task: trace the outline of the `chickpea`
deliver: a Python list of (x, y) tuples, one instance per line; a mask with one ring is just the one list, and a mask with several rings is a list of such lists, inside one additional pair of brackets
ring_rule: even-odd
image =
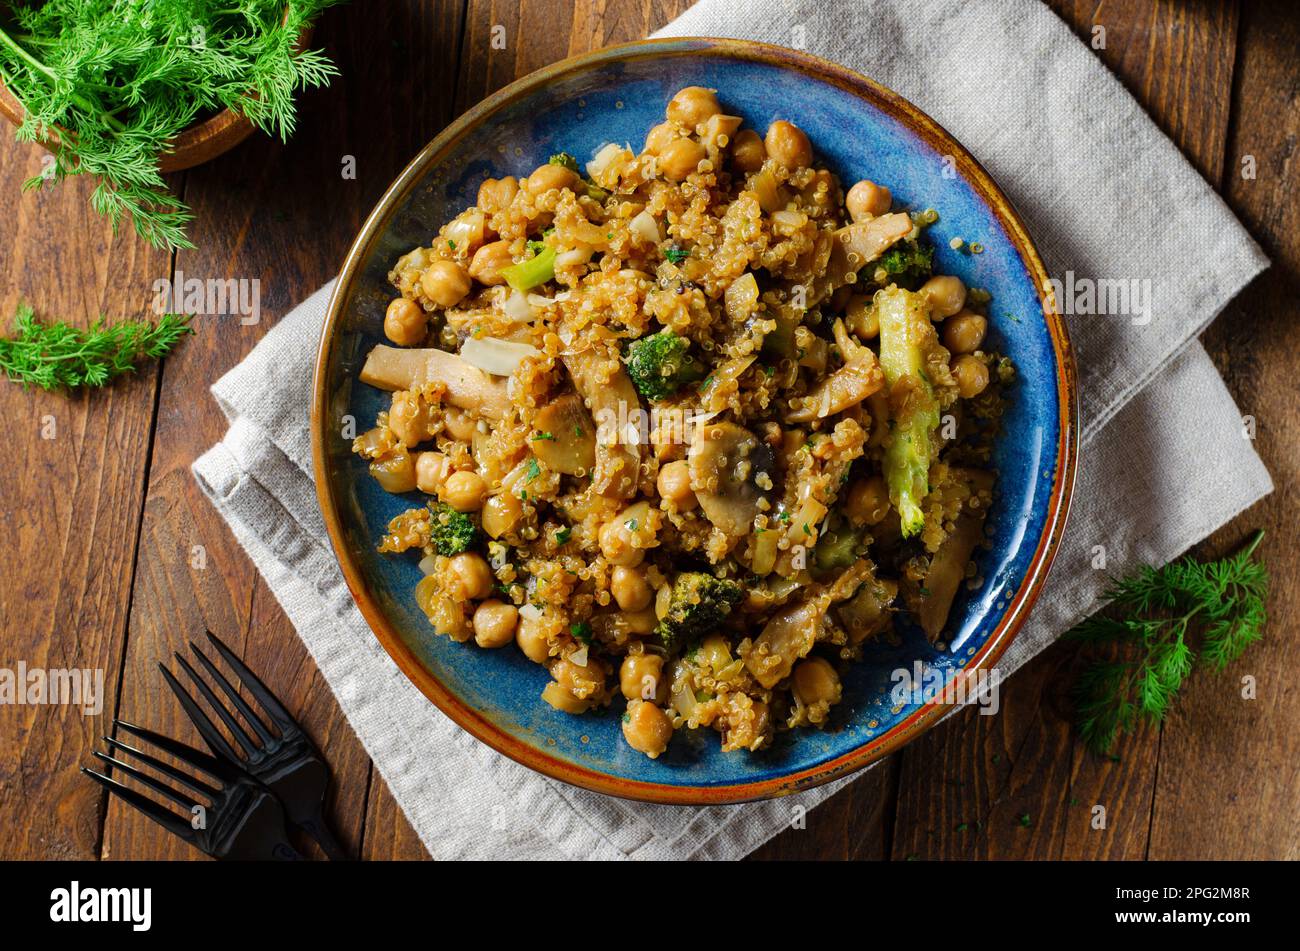
[(691, 130), (711, 116), (722, 112), (714, 90), (696, 86), (688, 86), (678, 91), (667, 105), (666, 114), (668, 120), (679, 123)]
[(965, 303), (967, 290), (965, 286), (958, 277), (944, 275), (933, 276), (923, 284), (918, 292), (926, 299), (932, 320), (940, 319), (952, 316), (961, 311)]
[(484, 557), (473, 552), (463, 552), (450, 558), (447, 568), (449, 574), (448, 593), (459, 594), (458, 601), (484, 599), (493, 589), (493, 575)]
[(470, 276), (484, 285), (500, 285), (506, 283), (506, 277), (500, 272), (514, 264), (509, 241), (501, 240), (483, 245), (475, 253), (468, 270)]
[(427, 333), (427, 314), (416, 302), (407, 298), (400, 297), (392, 300), (386, 310), (384, 321), (384, 333), (394, 343), (400, 346), (415, 346), (423, 342)]
[(390, 429), (406, 447), (414, 447), (429, 437), (429, 406), (413, 391), (400, 391), (394, 394), (390, 405), (388, 423)]
[(638, 699), (630, 701), (622, 725), (624, 737), (630, 746), (652, 758), (656, 758), (665, 751), (674, 731), (671, 722), (663, 710), (651, 703)]
[(732, 164), (738, 171), (746, 173), (758, 171), (766, 160), (767, 154), (762, 138), (752, 129), (744, 129), (737, 133), (732, 143)]
[(765, 139), (765, 146), (768, 154), (791, 170), (811, 165), (813, 157), (811, 144), (806, 134), (794, 124), (784, 120), (778, 120), (769, 127)]
[(638, 611), (623, 611), (619, 616), (622, 623), (628, 633), (638, 636), (648, 636), (656, 629), (659, 619), (653, 608), (648, 608)]
[(876, 338), (879, 333), (879, 320), (872, 304), (872, 297), (865, 295), (854, 295), (849, 301), (846, 311), (846, 322), (849, 328), (862, 340), (868, 340)]
[(550, 668), (551, 675), (558, 684), (578, 699), (586, 699), (600, 692), (604, 685), (605, 671), (595, 659), (589, 656), (586, 666), (577, 665), (567, 658), (558, 659)]
[(507, 176), (501, 179), (487, 179), (481, 184), (477, 197), (477, 206), (488, 215), (493, 215), (509, 207), (519, 189), (518, 181), (512, 176)]
[(480, 509), (484, 502), (487, 488), (483, 478), (475, 472), (462, 470), (450, 474), (444, 481), (438, 492), (439, 498), (458, 512), (468, 513)]
[(882, 521), (888, 512), (890, 503), (887, 486), (882, 476), (876, 475), (868, 478), (856, 480), (850, 487), (845, 500), (845, 512), (854, 523), (866, 525), (874, 525)]
[(447, 406), (444, 410), (444, 420), (448, 434), (459, 441), (467, 443), (471, 442), (477, 430), (477, 424), (470, 414), (455, 407)]
[(830, 663), (819, 657), (812, 657), (799, 662), (794, 668), (793, 677), (793, 685), (796, 696), (806, 705), (811, 705), (821, 702), (832, 704), (839, 702), (842, 690), (839, 676)]
[(536, 663), (543, 663), (549, 658), (549, 645), (542, 628), (540, 619), (533, 620), (521, 616), (515, 634), (516, 643), (527, 658)]
[(482, 528), (492, 539), (498, 539), (514, 530), (522, 518), (523, 514), (522, 504), (519, 499), (509, 492), (503, 492), (487, 498), (483, 505), (481, 515)]
[(987, 365), (975, 356), (965, 354), (958, 357), (951, 365), (950, 369), (957, 383), (959, 393), (962, 398), (971, 398), (977, 396), (985, 390), (989, 382), (989, 373)]
[(425, 294), (438, 305), (445, 308), (453, 307), (463, 299), (470, 290), (471, 282), (468, 274), (463, 266), (454, 261), (446, 260), (436, 260), (424, 272), (421, 278), (421, 286)]
[(690, 484), (689, 463), (684, 460), (677, 460), (664, 465), (659, 471), (656, 483), (660, 496), (675, 503), (679, 511), (692, 510), (698, 503)]
[(678, 137), (678, 129), (670, 122), (663, 122), (653, 127), (647, 135), (643, 151), (657, 156), (672, 142)]
[(633, 547), (631, 533), (624, 523), (624, 519), (619, 515), (613, 520), (605, 523), (600, 530), (598, 540), (602, 553), (609, 562), (616, 566), (633, 567), (644, 561), (645, 549)]
[(634, 612), (641, 611), (648, 607), (653, 597), (653, 591), (641, 572), (633, 568), (619, 565), (615, 567), (611, 573), (610, 588), (615, 600), (624, 611)]
[(430, 495), (437, 495), (439, 489), (448, 475), (449, 463), (447, 456), (440, 452), (431, 452), (418, 453), (415, 464), (416, 484), (420, 491)]
[(706, 151), (703, 145), (689, 138), (679, 138), (668, 144), (658, 156), (658, 169), (671, 181), (681, 181), (696, 170), (697, 166), (706, 156)]
[(641, 653), (626, 655), (620, 669), (620, 689), (626, 699), (654, 700), (661, 692), (661, 687), (666, 688), (669, 684), (662, 678), (663, 658), (656, 654)]
[(526, 188), (531, 195), (538, 196), (555, 189), (571, 188), (578, 182), (578, 176), (569, 168), (559, 165), (546, 164), (538, 167), (527, 179)]
[(370, 464), (369, 470), (386, 492), (397, 494), (412, 491), (416, 486), (415, 468), (410, 455), (403, 450)]
[(846, 207), (854, 223), (864, 221), (887, 213), (892, 205), (892, 195), (888, 188), (865, 179), (858, 182), (851, 188), (846, 197)]
[(953, 354), (971, 353), (980, 348), (987, 331), (987, 320), (984, 316), (964, 310), (944, 321), (941, 338), (944, 346)]
[(482, 601), (473, 614), (474, 640), (481, 648), (500, 648), (514, 640), (518, 618), (518, 611), (515, 606), (495, 599)]

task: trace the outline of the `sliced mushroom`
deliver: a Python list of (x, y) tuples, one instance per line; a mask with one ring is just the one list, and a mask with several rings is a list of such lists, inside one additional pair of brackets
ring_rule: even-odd
[(835, 232), (830, 264), (832, 283), (837, 287), (847, 283), (846, 276), (862, 271), (865, 266), (880, 257), (889, 247), (909, 234), (915, 226), (907, 213), (892, 213), (868, 220), (851, 224)]
[(563, 360), (578, 391), (599, 428), (595, 449), (593, 484), (599, 494), (619, 498), (629, 498), (635, 494), (640, 472), (640, 445), (620, 431), (624, 421), (632, 421), (641, 410), (638, 393), (615, 355), (611, 355), (604, 349), (593, 349), (565, 353)]
[(808, 654), (815, 644), (824, 617), (825, 607), (824, 598), (810, 598), (788, 607), (772, 617), (763, 628), (746, 659), (747, 668), (764, 688), (770, 689), (790, 674), (796, 661)]
[(360, 374), (362, 382), (387, 391), (409, 390), (434, 381), (445, 383), (447, 390), (446, 401), (452, 405), (491, 419), (501, 420), (508, 414), (510, 402), (506, 383), (469, 364), (458, 356), (436, 349), (395, 348), (377, 344), (370, 352)]
[(580, 397), (574, 393), (566, 393), (553, 400), (538, 412), (534, 421), (535, 430), (529, 442), (534, 453), (549, 469), (568, 475), (590, 474), (596, 463), (596, 434), (595, 427)]
[(761, 472), (771, 473), (774, 463), (771, 447), (745, 428), (730, 422), (702, 424), (695, 429), (687, 456), (692, 489), (706, 517), (727, 536), (734, 539), (746, 535), (751, 529), (762, 493), (754, 481)]
[(820, 382), (786, 418), (792, 422), (807, 422), (817, 418), (824, 418), (859, 404), (883, 388), (884, 375), (873, 350), (860, 345), (847, 333), (841, 320), (837, 320), (834, 326), (835, 340), (845, 364)]

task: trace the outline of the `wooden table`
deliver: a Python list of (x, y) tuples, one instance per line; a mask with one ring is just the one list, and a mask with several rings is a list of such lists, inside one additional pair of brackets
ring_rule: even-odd
[[(150, 249), (125, 228), (117, 237), (88, 207), (86, 181), (21, 196), (19, 182), (41, 170), (42, 151), (0, 135), (0, 304), (7, 315), (22, 296), (45, 315), (73, 320), (149, 313), (153, 282), (179, 268), (188, 276), (260, 278), (264, 319), (256, 326), (207, 317), (174, 356), (103, 392), (64, 397), (0, 384), (0, 408), (12, 462), (0, 470), (1, 666), (104, 668), (108, 700), (97, 718), (60, 707), (0, 707), (0, 858), (197, 858), (192, 851), (76, 773), (116, 716), (195, 738), (156, 674), (155, 665), (208, 627), (226, 638), (300, 716), (332, 764), (340, 789), (332, 810), (342, 840), (367, 860), (426, 856), (274, 598), (189, 475), (191, 460), (221, 437), (226, 424), (207, 387), (242, 358), (280, 316), (334, 273), (365, 215), (402, 166), (455, 115), (508, 81), (567, 55), (643, 37), (688, 7), (686, 0), (372, 0), (329, 11), (315, 34), (343, 70), (330, 89), (305, 96), (299, 130), (287, 147), (256, 137), (221, 159), (173, 178), (198, 215), (191, 235), (199, 249), (170, 256)], [(1200, 555), (1219, 555), (1261, 525), (1274, 580), (1268, 636), (1225, 676), (1195, 675), (1175, 716), (1125, 741), (1114, 761), (1084, 755), (1071, 728), (1063, 684), (1077, 661), (1074, 647), (1058, 645), (1021, 670), (1004, 690), (1000, 716), (958, 715), (901, 752), (758, 852), (762, 857), (973, 858), (1300, 857), (1299, 692), (1292, 675), (1300, 634), (1297, 473), (1300, 451), (1299, 202), (1295, 199), (1300, 32), (1292, 2), (1050, 0), (1085, 40), (1103, 25), (1106, 47), (1097, 51), (1265, 246), (1275, 265), (1230, 305), (1204, 338), (1242, 411), (1257, 418), (1257, 446), (1278, 490), (1196, 549)], [(1247, 672), (1258, 678), (1258, 700), (1241, 702), (1237, 679)], [(1106, 806), (1106, 830), (1090, 827), (1093, 805)], [(505, 50), (490, 48), (496, 26), (505, 27)], [(356, 158), (355, 180), (340, 174), (348, 156)]]

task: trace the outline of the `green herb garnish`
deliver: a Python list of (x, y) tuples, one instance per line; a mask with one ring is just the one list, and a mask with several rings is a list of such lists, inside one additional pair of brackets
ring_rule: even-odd
[[(1087, 748), (1100, 754), (1108, 750), (1120, 732), (1132, 732), (1140, 715), (1159, 723), (1199, 658), (1219, 672), (1239, 657), (1249, 645), (1261, 637), (1266, 618), (1267, 568), (1251, 558), (1264, 535), (1261, 529), (1238, 554), (1205, 563), (1188, 557), (1160, 568), (1144, 567), (1125, 580), (1114, 580), (1105, 596), (1116, 611), (1095, 615), (1073, 628), (1067, 635), (1081, 640), (1122, 645), (1120, 660), (1096, 663), (1081, 675), (1075, 689), (1077, 725)], [(1198, 638), (1199, 650), (1191, 645)]]
[(587, 622), (583, 621), (574, 623), (570, 626), (570, 631), (573, 636), (584, 644), (590, 644), (592, 639), (592, 630), (591, 625)]
[(663, 248), (664, 257), (669, 261), (675, 265), (679, 265), (689, 257), (689, 251), (678, 247), (674, 245), (668, 245)]
[(134, 370), (138, 361), (163, 357), (184, 334), (192, 333), (187, 315), (164, 314), (155, 325), (145, 321), (123, 321), (107, 327), (101, 317), (84, 330), (61, 322), (43, 324), (38, 322), (31, 307), (20, 302), (15, 315), (15, 335), (12, 339), (0, 338), (0, 368), (12, 381), (48, 389), (102, 386), (117, 376)]
[(47, 170), (23, 183), (26, 190), (86, 172), (101, 179), (90, 199), (94, 209), (117, 225), (128, 214), (138, 234), (157, 247), (190, 248), (185, 229), (193, 213), (168, 187), (159, 171), (159, 157), (170, 141), (196, 121), (227, 107), (241, 114), (262, 131), (287, 139), (295, 127), (295, 93), (325, 83), (338, 71), (319, 50), (298, 50), (297, 40), (313, 19), (336, 0), (226, 0), (86, 2), (79, 0), (15, 4), (0, 31), (0, 77), (26, 110), (15, 136), (22, 141), (55, 140), (54, 161)]

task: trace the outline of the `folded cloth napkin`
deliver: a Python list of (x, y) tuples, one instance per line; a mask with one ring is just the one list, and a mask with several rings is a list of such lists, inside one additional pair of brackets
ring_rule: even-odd
[[(991, 172), (1021, 211), (1064, 295), (1081, 278), (1150, 281), (1145, 314), (1069, 317), (1082, 379), (1083, 451), (1070, 524), (1040, 603), (999, 665), (1007, 675), (1094, 608), (1106, 574), (1092, 568), (1094, 546), (1105, 545), (1109, 571), (1169, 561), (1272, 489), (1270, 478), (1243, 433), (1241, 417), (1196, 335), (1267, 262), (1227, 208), (1098, 61), (1048, 9), (1034, 0), (955, 5), (943, 0), (763, 2), (701, 0), (664, 34), (729, 36), (795, 46), (853, 67), (898, 91), (951, 130)], [(420, 838), (436, 858), (739, 858), (787, 826), (795, 805), (811, 809), (853, 778), (783, 800), (732, 807), (688, 808), (634, 804), (577, 789), (537, 775), (490, 750), (454, 726), (405, 679), (369, 631), (344, 585), (314, 499), (306, 411), (313, 358), (329, 291), (327, 285), (282, 319), (248, 357), (212, 387), (232, 425), (224, 439), (194, 463), (194, 474), (274, 591)]]

